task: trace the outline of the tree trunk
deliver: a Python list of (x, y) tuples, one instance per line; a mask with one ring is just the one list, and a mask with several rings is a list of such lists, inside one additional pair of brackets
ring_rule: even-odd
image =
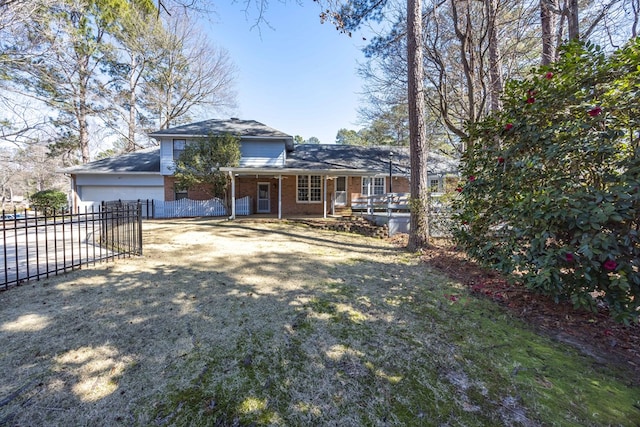
[(411, 162), (411, 222), (408, 249), (414, 251), (429, 244), (428, 207), (427, 162), (428, 155), (424, 117), (425, 106), (424, 93), (424, 88), (422, 20), (422, 0), (407, 0), (407, 43), (409, 131)]
[(136, 147), (135, 141), (136, 119), (136, 107), (137, 103), (136, 94), (137, 81), (136, 74), (138, 69), (138, 65), (135, 53), (131, 53), (131, 58), (130, 63), (131, 69), (129, 77), (129, 114), (128, 133), (126, 151), (129, 152), (135, 151)]
[[(473, 123), (477, 120), (476, 87), (477, 80), (476, 73), (475, 55), (473, 49), (473, 42), (471, 39), (471, 34), (473, 30), (471, 23), (471, 12), (469, 3), (464, 4), (455, 0), (451, 0), (451, 8), (455, 34), (460, 43), (459, 47), (461, 64), (462, 64), (467, 87), (466, 93), (467, 105), (467, 119), (469, 123)], [(465, 7), (463, 19), (461, 19), (457, 9), (459, 4)]]
[(497, 24), (498, 26), (496, 9), (498, 4), (497, 0), (486, 0), (488, 19), (489, 56), (490, 78), (490, 107), (491, 111), (497, 111), (502, 109), (501, 96), (503, 89), (502, 70)]
[(79, 55), (79, 78), (78, 83), (79, 87), (78, 94), (78, 106), (76, 112), (77, 115), (76, 119), (78, 123), (79, 140), (78, 142), (81, 153), (82, 164), (87, 164), (90, 160), (88, 124), (87, 119), (89, 114), (88, 101), (88, 90), (89, 78), (88, 67), (89, 57), (86, 55)]
[(556, 23), (556, 16), (554, 10), (557, 10), (557, 0), (540, 0), (540, 12), (542, 36), (542, 56), (541, 63), (543, 66), (548, 65), (555, 61), (556, 55), (556, 44), (554, 35)]
[(569, 40), (579, 40), (579, 17), (578, 10), (579, 12), (578, 0), (568, 0), (568, 34)]

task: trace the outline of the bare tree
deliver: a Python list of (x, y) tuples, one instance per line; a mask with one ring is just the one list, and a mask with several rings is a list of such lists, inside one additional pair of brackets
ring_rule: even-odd
[[(114, 88), (116, 102), (120, 108), (117, 109), (119, 120), (111, 125), (111, 129), (120, 135), (125, 153), (133, 151), (144, 145), (138, 140), (146, 135), (144, 127), (144, 112), (141, 107), (138, 95), (144, 83), (145, 76), (152, 72), (155, 66), (160, 60), (161, 51), (149, 47), (158, 45), (160, 39), (165, 36), (162, 21), (155, 16), (155, 10), (141, 7), (132, 7), (129, 12), (118, 24), (112, 33), (118, 42), (115, 48), (114, 55), (109, 68), (113, 79), (111, 84)], [(121, 131), (120, 121), (126, 122), (126, 132)]]
[(167, 31), (155, 47), (160, 59), (146, 79), (143, 102), (148, 111), (155, 117), (161, 129), (187, 121), (193, 113), (197, 113), (199, 108), (205, 108), (209, 111), (222, 110), (235, 107), (234, 83), (236, 70), (227, 51), (221, 48), (216, 48), (209, 43), (206, 38), (185, 15), (168, 17), (165, 27)]

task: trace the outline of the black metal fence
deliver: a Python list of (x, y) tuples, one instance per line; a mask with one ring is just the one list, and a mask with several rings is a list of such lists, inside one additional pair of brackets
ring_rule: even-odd
[(85, 212), (76, 214), (56, 213), (46, 215), (42, 213), (25, 211), (21, 213), (3, 211), (0, 220), (0, 237), (3, 245), (0, 255), (0, 285), (6, 289), (11, 285), (62, 273), (90, 264), (142, 254), (142, 216), (140, 203), (106, 203), (98, 208), (87, 208)]

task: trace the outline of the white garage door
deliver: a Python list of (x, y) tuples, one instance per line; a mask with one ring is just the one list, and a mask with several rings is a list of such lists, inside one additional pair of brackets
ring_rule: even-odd
[(81, 186), (78, 191), (81, 202), (95, 202), (119, 200), (144, 200), (149, 199), (164, 200), (164, 188), (161, 186), (133, 186), (129, 187), (121, 186)]

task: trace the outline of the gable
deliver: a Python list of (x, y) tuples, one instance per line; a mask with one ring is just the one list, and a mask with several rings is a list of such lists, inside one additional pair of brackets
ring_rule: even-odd
[[(241, 156), (240, 163), (240, 167), (284, 167), (286, 155), (286, 145), (284, 140), (272, 139), (246, 138), (241, 138), (240, 145)], [(160, 157), (160, 171), (162, 175), (173, 175), (175, 163), (173, 156), (173, 148), (174, 140), (182, 140), (182, 138), (172, 138), (165, 137), (161, 140)], [(187, 143), (194, 140), (186, 138)]]
[(270, 166), (279, 167), (283, 167), (285, 163), (285, 144), (281, 141), (241, 140), (241, 154), (240, 167), (265, 167)]

